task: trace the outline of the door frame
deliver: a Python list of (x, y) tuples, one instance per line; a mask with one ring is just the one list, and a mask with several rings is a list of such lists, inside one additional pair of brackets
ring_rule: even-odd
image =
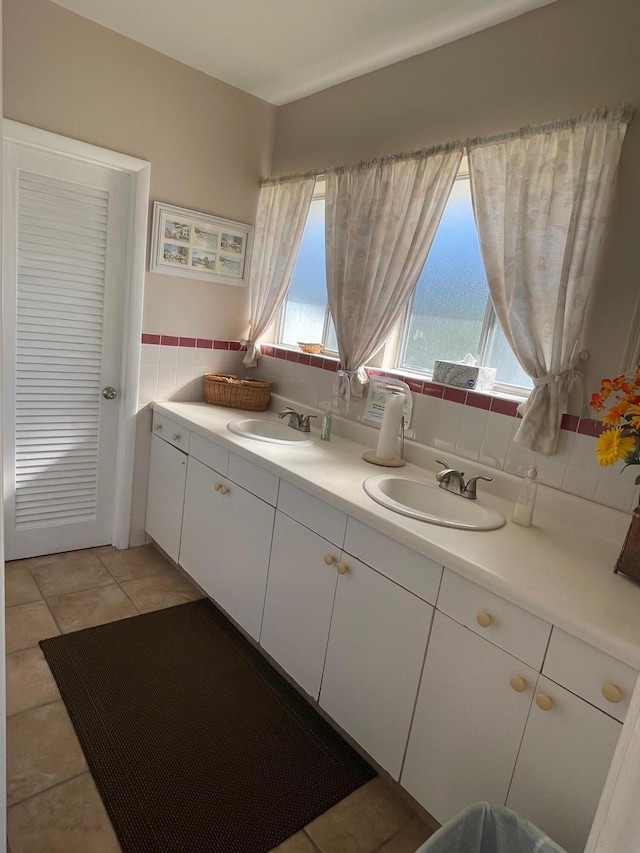
[(149, 206), (150, 170), (149, 162), (6, 119), (2, 123), (4, 142), (12, 142), (50, 152), (59, 153), (69, 158), (114, 169), (130, 176), (130, 193), (128, 207), (127, 240), (125, 255), (125, 267), (120, 384), (122, 389), (117, 431), (117, 450), (115, 468), (114, 518), (111, 543), (118, 549), (128, 548), (130, 536), (136, 421), (139, 384), (143, 303)]

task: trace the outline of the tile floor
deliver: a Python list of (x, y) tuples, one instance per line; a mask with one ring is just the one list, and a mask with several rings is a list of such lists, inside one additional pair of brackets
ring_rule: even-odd
[[(151, 545), (124, 551), (106, 547), (17, 561), (6, 565), (8, 838), (10, 853), (113, 853), (121, 850), (88, 769), (71, 723), (38, 643), (42, 639), (201, 598), (201, 593)], [(282, 853), (413, 853), (433, 831), (400, 795), (379, 776), (349, 796), (277, 848)]]

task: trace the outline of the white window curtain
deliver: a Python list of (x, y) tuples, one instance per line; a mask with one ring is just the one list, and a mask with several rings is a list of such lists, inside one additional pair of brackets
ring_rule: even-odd
[(462, 146), (451, 146), (404, 157), (383, 159), (372, 163), (337, 170), (327, 173), (325, 207), (327, 288), (329, 309), (335, 325), (341, 366), (336, 379), (335, 392), (338, 398), (360, 397), (367, 378), (363, 367), (385, 342), (412, 294), (427, 256), (458, 170), (462, 155)]
[(469, 163), (473, 203), (491, 299), (500, 325), (523, 369), (532, 378), (534, 387), (527, 401), (518, 408), (523, 419), (514, 438), (520, 445), (548, 456), (556, 452), (562, 416), (566, 410), (569, 392), (574, 383), (581, 387), (580, 365), (587, 355), (580, 352), (580, 338), (620, 152), (631, 110), (622, 106), (614, 110), (595, 111), (578, 118), (538, 128), (527, 128), (508, 137), (469, 144)]
[(260, 191), (249, 279), (250, 307), (250, 321), (248, 337), (243, 343), (248, 348), (242, 363), (247, 367), (256, 367), (260, 355), (259, 340), (275, 318), (284, 301), (291, 279), (315, 184), (315, 175), (293, 180), (282, 179), (264, 184)]

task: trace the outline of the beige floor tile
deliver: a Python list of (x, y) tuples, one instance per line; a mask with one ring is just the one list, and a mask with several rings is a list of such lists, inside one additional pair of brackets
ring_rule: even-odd
[(5, 590), (6, 606), (8, 607), (36, 601), (42, 598), (40, 591), (31, 573), (27, 567), (14, 563), (8, 563), (5, 567)]
[(304, 828), (306, 832), (323, 853), (371, 853), (396, 833), (413, 815), (412, 809), (382, 778), (378, 777), (360, 788)]
[(86, 771), (87, 766), (79, 743), (65, 707), (61, 700), (50, 704), (24, 711), (7, 719), (7, 795), (9, 806)]
[(12, 715), (28, 709), (49, 703), (60, 698), (58, 688), (44, 656), (38, 646), (9, 654), (6, 661), (6, 688), (7, 716)]
[(120, 853), (121, 849), (90, 774), (85, 774), (8, 809), (8, 832), (12, 853)]
[(117, 584), (68, 594), (54, 597), (47, 601), (61, 629), (65, 633), (114, 621), (132, 616), (139, 615), (137, 610)]
[(427, 826), (420, 818), (416, 817), (412, 819), (401, 829), (386, 843), (379, 849), (379, 853), (413, 853), (433, 834), (434, 830)]
[(83, 590), (114, 584), (113, 578), (98, 558), (90, 552), (82, 552), (79, 556), (73, 553), (66, 558), (32, 567), (31, 571), (39, 586), (45, 598), (62, 595)]
[(7, 654), (23, 649), (36, 646), (40, 640), (58, 635), (60, 632), (45, 601), (38, 601), (8, 608), (6, 612), (6, 650)]
[(93, 549), (81, 549), (73, 551), (62, 552), (18, 560), (11, 563), (13, 565), (19, 565), (29, 569), (39, 566), (45, 565), (68, 559), (80, 559), (84, 556), (91, 554)]
[(272, 849), (271, 853), (316, 853), (316, 849), (304, 832), (300, 831), (276, 847)]
[(185, 603), (202, 598), (202, 593), (177, 571), (173, 570), (163, 574), (134, 580), (123, 583), (122, 587), (142, 612), (148, 612)]
[(118, 582), (122, 582), (154, 575), (167, 571), (173, 568), (168, 560), (152, 545), (143, 546), (119, 551), (115, 549), (105, 550), (97, 555)]

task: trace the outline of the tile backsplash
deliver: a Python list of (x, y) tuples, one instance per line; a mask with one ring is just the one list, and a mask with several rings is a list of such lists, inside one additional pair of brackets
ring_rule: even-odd
[[(409, 436), (420, 443), (430, 445), (441, 451), (444, 458), (451, 453), (522, 477), (531, 465), (537, 465), (540, 482), (580, 497), (624, 511), (631, 511), (638, 501), (638, 490), (634, 484), (636, 473), (632, 468), (622, 471), (622, 466), (602, 467), (597, 464), (594, 451), (599, 428), (598, 422), (565, 414), (557, 455), (548, 457), (532, 453), (512, 441), (519, 424), (515, 401), (402, 376), (412, 389), (414, 406)], [(204, 400), (202, 377), (205, 372), (222, 372), (244, 375), (241, 347), (238, 341), (217, 341), (161, 335), (143, 335), (139, 403), (141, 407), (156, 399), (180, 401), (200, 401)], [(329, 404), (337, 365), (336, 359), (307, 355), (283, 348), (264, 345), (258, 369), (250, 371), (251, 377), (273, 380), (276, 393), (305, 407), (322, 410)], [(360, 422), (364, 409), (364, 400), (352, 400), (347, 418)], [(372, 374), (393, 376), (382, 371), (372, 370)]]

